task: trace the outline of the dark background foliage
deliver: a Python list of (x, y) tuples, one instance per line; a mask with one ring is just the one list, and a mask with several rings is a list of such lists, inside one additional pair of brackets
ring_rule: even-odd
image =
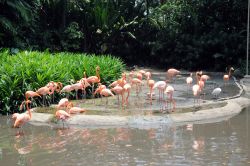
[(120, 57), (128, 64), (134, 64), (152, 66), (160, 68), (167, 68), (172, 67), (195, 70), (200, 69), (225, 71), (226, 66), (231, 65), (240, 66), (244, 61), (246, 53), (247, 0), (128, 0), (80, 0), (34, 0), (30, 1), (26, 0), (0, 0), (0, 43), (1, 47), (38, 50), (43, 50), (48, 49), (54, 52), (63, 51), (112, 54)]

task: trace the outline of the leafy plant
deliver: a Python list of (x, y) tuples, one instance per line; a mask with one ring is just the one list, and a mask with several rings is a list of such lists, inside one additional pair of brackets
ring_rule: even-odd
[[(85, 54), (77, 54), (65, 52), (57, 53), (52, 54), (48, 52), (26, 51), (22, 51), (14, 55), (10, 55), (8, 50), (4, 50), (0, 54), (1, 59), (5, 59), (0, 67), (0, 109), (1, 113), (14, 112), (18, 111), (18, 107), (24, 99), (24, 93), (28, 90), (36, 91), (39, 88), (45, 86), (48, 82), (53, 81), (58, 82), (62, 82), (64, 86), (68, 84), (73, 80), (80, 80), (83, 76), (84, 70), (88, 76), (95, 75), (95, 68), (97, 65), (101, 68), (100, 74), (102, 83), (107, 84), (113, 81), (119, 77), (124, 68), (124, 63), (118, 58), (114, 57), (110, 55), (100, 55), (98, 56), (93, 54), (89, 55)], [(55, 94), (55, 101), (59, 100), (61, 96)], [(39, 105), (39, 102), (35, 103)]]

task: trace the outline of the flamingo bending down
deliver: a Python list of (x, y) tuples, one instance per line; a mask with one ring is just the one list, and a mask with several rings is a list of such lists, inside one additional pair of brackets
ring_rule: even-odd
[(60, 93), (64, 92), (67, 93), (67, 99), (68, 97), (68, 93), (72, 91), (73, 90), (75, 90), (70, 86), (72, 85), (68, 85), (64, 86), (60, 92)]
[(123, 96), (122, 97), (122, 106), (124, 104), (124, 100), (123, 89), (121, 86), (118, 85), (111, 89), (111, 91), (113, 91), (118, 97), (117, 96), (118, 100), (118, 105), (119, 103), (119, 95)]
[(173, 98), (174, 88), (170, 85), (168, 86), (167, 87), (164, 93), (165, 93), (169, 95), (168, 97), (167, 106), (168, 108), (168, 102), (170, 102), (170, 109), (171, 107), (171, 102), (173, 104), (173, 108), (172, 113), (174, 111), (176, 107), (176, 103), (174, 99)]
[[(96, 89), (94, 93), (94, 96), (98, 94), (100, 95), (100, 92), (104, 89), (106, 89), (106, 85), (102, 85), (101, 83), (98, 83), (98, 87)], [(102, 96), (101, 95), (101, 97), (102, 97)]]
[(132, 87), (134, 84), (136, 87), (136, 92), (137, 96), (138, 96), (141, 88), (140, 88), (143, 83), (142, 80), (141, 80), (137, 78), (133, 78), (131, 81), (131, 83)]
[(23, 102), (22, 103), (20, 107), (21, 109), (23, 108), (23, 104), (26, 103), (26, 108), (28, 112), (29, 113), (25, 112), (20, 114), (19, 113), (15, 113), (12, 115), (12, 119), (15, 121), (13, 127), (16, 128), (22, 127), (24, 124), (30, 120), (32, 116), (31, 111), (31, 110), (28, 105), (29, 104), (32, 102), (29, 100), (27, 100)]
[(166, 82), (164, 81), (158, 81), (154, 84), (153, 89), (157, 88), (159, 92), (159, 101), (164, 99), (164, 92), (167, 86)]
[(84, 108), (76, 107), (74, 107), (72, 102), (70, 102), (67, 106), (67, 112), (71, 114), (73, 114), (82, 113), (86, 111)]
[(59, 102), (57, 106), (55, 107), (58, 109), (62, 108), (62, 107), (66, 108), (69, 103), (70, 103), (68, 99), (66, 98), (62, 98)]
[(171, 68), (167, 70), (167, 79), (168, 77), (169, 81), (173, 81), (171, 80), (178, 74), (180, 74), (180, 71), (176, 69), (172, 68)]
[(102, 89), (100, 93), (100, 95), (106, 97), (106, 106), (108, 103), (108, 96), (114, 96), (114, 95), (111, 91), (110, 89), (104, 88), (106, 89)]
[(64, 122), (68, 119), (70, 118), (70, 114), (63, 110), (57, 110), (55, 114), (55, 116), (57, 120), (61, 120), (63, 123), (63, 129), (64, 127)]
[(205, 82), (206, 81), (211, 78), (207, 75), (201, 75), (201, 78), (200, 79)]

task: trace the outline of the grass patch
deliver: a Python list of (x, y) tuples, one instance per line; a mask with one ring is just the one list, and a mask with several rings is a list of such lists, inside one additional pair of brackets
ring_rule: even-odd
[[(22, 51), (14, 55), (11, 55), (9, 50), (8, 49), (0, 51), (0, 58), (1, 62), (0, 71), (0, 113), (4, 114), (8, 112), (10, 113), (17, 112), (19, 106), (24, 99), (24, 93), (29, 90), (35, 91), (39, 88), (45, 86), (49, 81), (61, 82), (64, 86), (81, 79), (83, 76), (83, 72), (86, 72), (87, 76), (95, 75), (95, 68), (97, 65), (100, 66), (100, 72), (101, 82), (104, 84), (109, 84), (115, 80), (120, 77), (121, 74), (125, 67), (124, 63), (118, 58), (114, 57), (110, 55), (94, 55), (80, 54), (64, 52), (52, 54), (48, 52), (28, 51)], [(55, 102), (59, 100), (62, 97), (59, 95), (55, 95)], [(32, 105), (40, 105), (40, 102), (36, 102)]]

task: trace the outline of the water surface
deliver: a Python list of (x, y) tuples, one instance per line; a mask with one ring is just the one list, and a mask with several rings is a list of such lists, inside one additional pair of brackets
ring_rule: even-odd
[(11, 128), (12, 121), (5, 117), (0, 117), (0, 165), (24, 165), (33, 166), (56, 165), (125, 165), (136, 165), (140, 166), (145, 165), (178, 165), (187, 166), (192, 165), (196, 166), (205, 165), (222, 165), (241, 166), (250, 165), (250, 139), (249, 135), (250, 129), (250, 107), (238, 115), (230, 119), (221, 122), (201, 124), (191, 124), (178, 126), (173, 124), (165, 124), (161, 126), (148, 126), (143, 129), (143, 126), (131, 128), (81, 128), (72, 126), (68, 129), (46, 126), (34, 126), (30, 124), (26, 124), (22, 129), (17, 129)]

